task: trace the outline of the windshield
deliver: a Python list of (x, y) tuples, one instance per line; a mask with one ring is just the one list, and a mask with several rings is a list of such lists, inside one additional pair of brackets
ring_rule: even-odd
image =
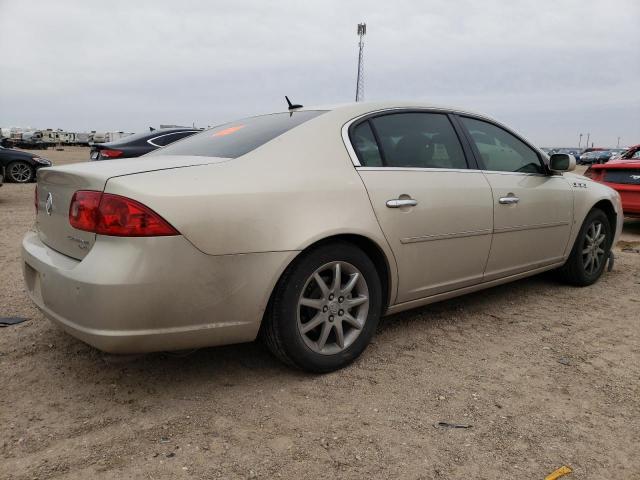
[(228, 158), (236, 158), (249, 152), (303, 123), (324, 113), (324, 111), (299, 111), (293, 112), (279, 113), (248, 118), (224, 124), (191, 136), (185, 139), (153, 152), (148, 155), (177, 155), (204, 156)]

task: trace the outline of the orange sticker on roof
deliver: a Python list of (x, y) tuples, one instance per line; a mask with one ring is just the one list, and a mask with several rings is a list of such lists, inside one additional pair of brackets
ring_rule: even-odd
[(213, 134), (212, 136), (216, 137), (219, 136), (225, 136), (233, 133), (245, 127), (243, 126), (245, 125), (239, 125), (237, 126), (229, 127)]

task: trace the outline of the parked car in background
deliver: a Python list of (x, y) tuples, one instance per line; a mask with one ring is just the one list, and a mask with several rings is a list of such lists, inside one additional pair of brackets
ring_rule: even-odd
[(554, 269), (567, 282), (581, 287), (593, 284), (601, 277), (622, 227), (620, 196), (614, 190), (569, 172), (576, 166), (572, 155), (556, 154), (550, 158), (505, 126), (482, 115), (417, 103), (359, 103), (333, 107), (303, 108), (239, 120), (199, 133), (142, 157), (123, 162), (81, 163), (46, 169), (38, 174), (36, 229), (27, 233), (22, 242), (23, 270), (27, 293), (44, 314), (73, 336), (112, 354), (184, 349), (253, 341), (259, 334), (276, 356), (288, 364), (316, 372), (327, 372), (347, 365), (363, 352), (375, 332), (380, 317)]
[(604, 149), (606, 148), (598, 147), (590, 147), (582, 150), (581, 154), (587, 153), (606, 150)]
[(640, 144), (629, 147), (617, 155), (617, 158), (622, 159), (630, 160), (631, 159), (635, 159), (633, 160), (640, 158)]
[(610, 159), (613, 155), (613, 152), (609, 150), (604, 150), (602, 151), (598, 151), (594, 152), (595, 154), (595, 159), (593, 163), (600, 164), (605, 163), (610, 160)]
[(593, 151), (589, 152), (583, 153), (580, 156), (580, 160), (576, 163), (583, 165), (589, 165), (595, 162), (597, 152)]
[(202, 129), (186, 128), (169, 128), (167, 129), (160, 129), (131, 135), (117, 141), (92, 145), (90, 156), (90, 160), (102, 160), (138, 157), (145, 154), (197, 133)]
[(26, 183), (34, 181), (36, 177), (36, 171), (40, 168), (53, 165), (51, 161), (29, 152), (8, 148), (0, 146), (0, 168), (4, 168), (5, 176), (5, 180), (9, 182), (20, 183)]
[(613, 148), (608, 150), (612, 153), (611, 154), (610, 160), (613, 159), (620, 158), (621, 156), (627, 149), (623, 148)]
[(637, 145), (625, 151), (623, 158), (611, 160), (604, 164), (595, 164), (589, 167), (585, 173), (585, 175), (593, 180), (604, 184), (618, 191), (621, 197), (624, 214), (628, 216), (640, 217), (640, 145)]

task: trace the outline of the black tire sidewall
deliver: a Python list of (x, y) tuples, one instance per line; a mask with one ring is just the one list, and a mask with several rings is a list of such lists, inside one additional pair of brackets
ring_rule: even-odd
[[(13, 183), (29, 183), (33, 181), (35, 177), (35, 168), (27, 162), (20, 160), (9, 163), (6, 169), (7, 178)], [(12, 167), (19, 164), (22, 164), (28, 167), (31, 173), (30, 178), (24, 181), (15, 180), (12, 175), (11, 172)]]
[[(602, 274), (605, 268), (611, 247), (612, 239), (611, 227), (608, 219), (605, 213), (599, 209), (594, 209), (589, 214), (583, 223), (575, 244), (572, 259), (574, 263), (575, 270), (579, 277), (579, 282), (584, 285), (590, 285), (596, 282)], [(605, 251), (604, 260), (594, 274), (588, 274), (585, 269), (582, 257), (582, 251), (585, 238), (589, 227), (595, 220), (599, 220), (602, 224), (606, 234), (605, 245)]]
[[(305, 370), (320, 372), (332, 371), (347, 365), (360, 355), (369, 343), (377, 327), (381, 312), (381, 283), (373, 262), (363, 251), (348, 243), (336, 243), (319, 247), (307, 254), (294, 264), (286, 280), (280, 287), (278, 309), (275, 313), (278, 320), (277, 325), (284, 349), (294, 363)], [(369, 292), (369, 311), (363, 330), (354, 342), (346, 350), (334, 355), (324, 355), (314, 352), (305, 344), (297, 325), (297, 313), (299, 297), (308, 279), (318, 267), (334, 261), (342, 261), (350, 263), (360, 270), (366, 282)]]

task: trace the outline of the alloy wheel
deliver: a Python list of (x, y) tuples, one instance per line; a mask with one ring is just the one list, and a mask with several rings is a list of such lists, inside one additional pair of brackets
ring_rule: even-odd
[(596, 220), (590, 224), (586, 232), (582, 248), (582, 258), (584, 270), (588, 275), (592, 275), (598, 271), (605, 260), (605, 246), (606, 235), (604, 227), (601, 221)]
[(27, 164), (23, 163), (14, 163), (9, 170), (9, 174), (11, 178), (14, 182), (20, 183), (24, 183), (30, 180), (32, 175), (31, 169)]
[(298, 330), (308, 348), (317, 353), (328, 355), (339, 353), (349, 348), (361, 333), (367, 318), (369, 309), (369, 290), (363, 274), (352, 264), (342, 261), (334, 261), (326, 264), (317, 269), (307, 280), (298, 301), (297, 320)]

